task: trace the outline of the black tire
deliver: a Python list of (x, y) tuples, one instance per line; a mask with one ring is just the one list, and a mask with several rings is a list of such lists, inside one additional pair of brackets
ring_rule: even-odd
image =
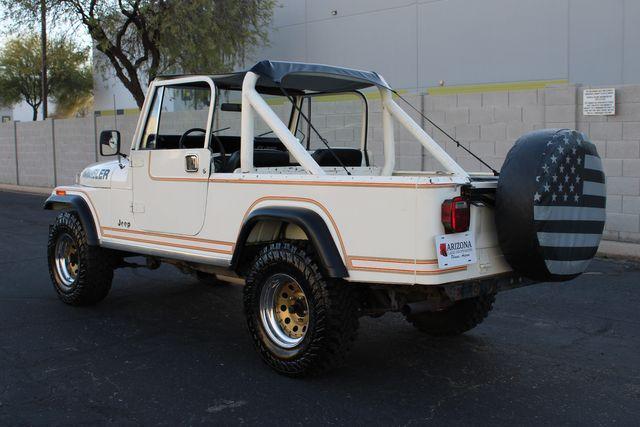
[[(352, 346), (357, 334), (359, 313), (357, 301), (351, 288), (345, 282), (325, 277), (315, 258), (306, 245), (300, 245), (290, 242), (276, 242), (265, 246), (258, 254), (248, 270), (244, 292), (244, 307), (249, 331), (256, 347), (264, 361), (276, 371), (287, 376), (298, 377), (322, 373), (341, 364)], [(270, 338), (260, 314), (260, 301), (263, 289), (275, 275), (285, 274), (294, 279), (305, 294), (308, 311), (308, 326), (301, 342), (292, 348), (285, 348)]]
[[(58, 215), (54, 224), (50, 226), (47, 250), (50, 276), (55, 290), (61, 300), (68, 305), (82, 306), (95, 304), (104, 299), (110, 291), (113, 275), (115, 257), (110, 251), (96, 246), (90, 246), (87, 241), (87, 236), (78, 216), (75, 212), (63, 212)], [(75, 249), (75, 255), (73, 255), (74, 266), (77, 272), (72, 279), (65, 282), (56, 264), (56, 252), (57, 246), (61, 239), (71, 243)]]
[(492, 294), (466, 299), (457, 302), (453, 305), (441, 311), (427, 312), (407, 316), (407, 320), (411, 323), (419, 330), (429, 335), (438, 337), (455, 336), (459, 335), (472, 329), (481, 323), (485, 319), (492, 308), (495, 298), (495, 294)]

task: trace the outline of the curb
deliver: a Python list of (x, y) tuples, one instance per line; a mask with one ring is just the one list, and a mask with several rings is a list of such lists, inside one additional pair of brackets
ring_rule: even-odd
[(22, 193), (49, 195), (53, 190), (52, 188), (38, 187), (23, 186), (4, 184), (0, 184), (0, 191), (4, 191)]
[(597, 256), (608, 258), (617, 258), (632, 259), (640, 262), (640, 244), (631, 243), (606, 240), (602, 240), (598, 249)]

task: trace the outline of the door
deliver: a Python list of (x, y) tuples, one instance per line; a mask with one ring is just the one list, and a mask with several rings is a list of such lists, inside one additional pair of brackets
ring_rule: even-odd
[(154, 84), (153, 97), (148, 108), (146, 122), (142, 127), (137, 147), (131, 154), (133, 197), (132, 208), (135, 227), (140, 230), (185, 235), (197, 235), (203, 226), (207, 201), (207, 191), (211, 153), (208, 147), (214, 92), (212, 81), (195, 81), (192, 77)]

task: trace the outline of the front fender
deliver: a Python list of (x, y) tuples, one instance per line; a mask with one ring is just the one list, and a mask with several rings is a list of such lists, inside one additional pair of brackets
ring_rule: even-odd
[(77, 213), (87, 236), (87, 241), (90, 246), (99, 246), (99, 240), (95, 223), (89, 207), (86, 201), (80, 195), (62, 195), (52, 194), (45, 202), (43, 208), (46, 210), (73, 210)]
[(323, 218), (317, 213), (307, 208), (289, 207), (269, 207), (259, 208), (250, 213), (243, 224), (237, 240), (231, 262), (231, 268), (237, 271), (238, 265), (242, 257), (242, 252), (246, 242), (252, 230), (257, 223), (263, 220), (280, 221), (297, 225), (304, 231), (317, 253), (321, 264), (329, 277), (338, 278), (348, 277), (348, 272), (346, 268), (329, 229)]

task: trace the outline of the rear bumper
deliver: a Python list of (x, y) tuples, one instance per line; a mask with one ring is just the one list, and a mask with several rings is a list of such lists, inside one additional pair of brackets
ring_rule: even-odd
[[(506, 261), (503, 254), (498, 247), (487, 247), (477, 249), (477, 262), (469, 265), (441, 270), (437, 273), (426, 274), (419, 271), (416, 272), (415, 281), (415, 285), (434, 285), (443, 286), (455, 283), (482, 281), (498, 277), (513, 275), (513, 270)], [(432, 268), (439, 268), (436, 263)]]
[(535, 284), (539, 282), (528, 279), (512, 272), (470, 281), (459, 282), (455, 282), (439, 286), (446, 294), (451, 301), (458, 301), (464, 299), (476, 297), (482, 295), (492, 294), (508, 290), (527, 286)]

